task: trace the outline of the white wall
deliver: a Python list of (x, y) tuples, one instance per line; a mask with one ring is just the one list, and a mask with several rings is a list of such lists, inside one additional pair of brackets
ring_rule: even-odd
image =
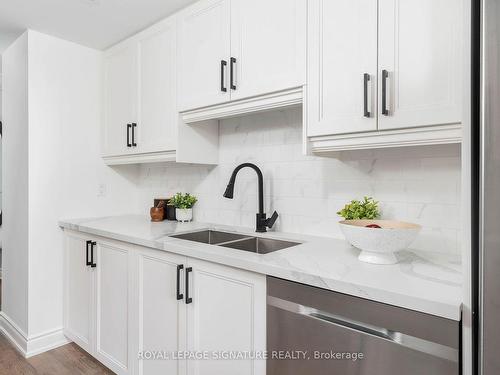
[[(22, 275), (29, 275), (29, 285), (22, 284), (12, 273), (11, 263), (6, 262), (3, 283), (7, 289), (14, 288), (22, 293), (28, 293), (27, 309), (7, 295), (1, 306), (10, 319), (18, 323), (18, 315), (10, 316), (12, 309), (22, 308), (26, 317), (22, 322), (29, 339), (62, 328), (62, 286), (63, 239), (62, 232), (57, 223), (60, 218), (98, 216), (138, 212), (136, 183), (139, 169), (135, 166), (113, 169), (105, 166), (100, 157), (100, 142), (102, 57), (100, 52), (36, 32), (29, 31), (27, 35), (28, 67), (29, 76), (28, 87), (29, 106), (21, 108), (5, 105), (4, 110), (6, 135), (3, 148), (12, 152), (12, 157), (4, 163), (27, 175), (29, 169), (29, 186), (23, 192), (8, 173), (4, 175), (9, 212), (5, 212), (4, 231), (11, 236), (12, 227), (13, 196), (15, 192), (17, 209), (29, 206), (22, 214), (24, 220), (29, 223), (29, 233), (23, 232), (22, 238), (11, 239), (4, 247), (5, 258), (20, 261), (18, 247), (29, 238), (28, 251), (29, 256), (18, 270)], [(22, 111), (29, 116), (29, 124), (19, 138), (23, 146), (13, 151), (11, 131), (13, 120)], [(106, 186), (106, 196), (97, 196), (101, 184)], [(6, 82), (16, 79), (7, 70), (4, 76)], [(10, 92), (5, 92), (6, 103), (12, 99)], [(18, 58), (14, 55), (12, 60), (18, 63)], [(18, 162), (27, 159), (23, 165)]]
[(3, 266), (2, 275), (2, 313), (6, 314), (18, 327), (22, 334), (27, 334), (28, 326), (28, 192), (28, 97), (27, 89), (28, 85), (28, 63), (27, 48), (28, 38), (27, 34), (23, 34), (2, 56), (3, 82), (2, 99), (4, 130), (2, 155), (3, 163), (2, 169), (3, 189), (3, 209), (4, 219), (2, 229), (3, 240), (2, 259)]
[[(99, 154), (99, 127), (101, 115), (101, 52), (39, 33), (29, 31), (29, 146), (30, 186), (29, 195), (30, 211), (29, 215), (30, 231), (29, 283), (29, 334), (35, 335), (62, 325), (62, 262), (63, 254), (61, 230), (57, 226), (57, 221), (64, 217), (82, 217), (137, 212), (135, 201), (134, 174), (136, 167), (122, 168), (120, 174), (104, 165)], [(106, 184), (107, 197), (98, 197), (98, 184)]]
[(372, 196), (380, 201), (384, 218), (394, 218), (422, 224), (424, 228), (414, 244), (414, 248), (459, 254), (460, 210), (460, 149), (458, 145), (393, 149), (342, 153), (338, 159), (302, 155), (302, 111), (296, 108), (287, 110), (270, 112), (222, 121), (220, 125), (220, 164), (216, 167), (167, 164), (142, 166), (140, 183), (142, 207), (146, 210), (152, 203), (153, 196), (169, 196), (178, 191), (189, 191), (199, 196), (200, 200), (195, 209), (195, 220), (254, 227), (257, 208), (257, 180), (254, 170), (242, 170), (237, 178), (233, 200), (224, 199), (222, 195), (234, 167), (243, 162), (253, 162), (260, 166), (264, 174), (265, 194), (265, 210), (269, 214), (276, 209), (280, 215), (275, 229), (282, 231), (336, 237), (341, 236), (338, 225), (339, 218), (336, 213), (346, 202), (364, 195)]
[[(0, 139), (0, 210), (1, 212), (2, 202), (2, 175), (1, 171), (2, 161), (2, 143)], [(2, 60), (0, 55), (0, 121), (2, 121)], [(2, 237), (2, 228), (0, 225), (0, 271), (1, 269), (1, 257)]]

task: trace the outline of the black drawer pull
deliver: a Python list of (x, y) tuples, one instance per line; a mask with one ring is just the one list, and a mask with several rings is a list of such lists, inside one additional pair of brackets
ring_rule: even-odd
[(94, 246), (96, 246), (96, 242), (92, 241), (90, 242), (91, 248), (91, 256), (90, 265), (93, 269), (94, 268), (97, 266), (95, 262), (94, 261)]
[(364, 117), (370, 118), (371, 115), (368, 109), (368, 83), (370, 80), (370, 76), (368, 73), (364, 73), (363, 77), (364, 91)]
[(130, 141), (130, 131), (132, 127), (132, 125), (131, 124), (127, 124), (127, 147), (132, 147), (132, 145)]
[(92, 264), (90, 260), (89, 259), (89, 255), (91, 243), (93, 241), (88, 240), (87, 242), (86, 240), (86, 266), (90, 266)]
[(183, 295), (184, 294), (180, 293), (180, 271), (183, 270), (184, 266), (182, 265), (177, 265), (177, 269), (176, 292), (176, 296), (177, 300), (181, 300), (183, 299)]
[(192, 303), (192, 299), (193, 298), (189, 297), (189, 275), (192, 271), (192, 267), (188, 267), (187, 269), (186, 267), (185, 278), (185, 295), (186, 293), (185, 303), (188, 304)]
[(135, 129), (137, 126), (136, 122), (131, 124), (132, 128), (132, 147), (137, 147), (137, 145), (135, 137)]
[(386, 70), (382, 70), (382, 114), (388, 117), (389, 113), (389, 112), (387, 108), (387, 79), (389, 75), (388, 71)]
[(236, 90), (237, 87), (236, 86), (234, 82), (235, 80), (235, 70), (236, 58), (232, 57), (230, 59), (230, 87), (232, 90)]
[(221, 85), (220, 90), (223, 92), (227, 92), (227, 88), (225, 86), (225, 68), (227, 65), (227, 61), (223, 60), (221, 60), (220, 72), (220, 76), (221, 80), (220, 85)]

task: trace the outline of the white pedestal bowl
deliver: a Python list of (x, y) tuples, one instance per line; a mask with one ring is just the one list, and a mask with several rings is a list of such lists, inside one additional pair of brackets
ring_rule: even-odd
[[(405, 249), (413, 242), (421, 228), (420, 225), (398, 221), (386, 220), (345, 220), (339, 222), (340, 228), (346, 239), (351, 245), (361, 250), (358, 259), (364, 262), (376, 264), (396, 264), (398, 261), (394, 253)], [(366, 226), (375, 224), (381, 228), (371, 228)]]

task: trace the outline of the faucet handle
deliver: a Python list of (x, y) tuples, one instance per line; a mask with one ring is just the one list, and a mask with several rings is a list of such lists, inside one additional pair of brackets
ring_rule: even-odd
[(276, 211), (274, 211), (271, 217), (266, 220), (266, 226), (271, 229), (277, 219), (279, 215), (278, 214)]

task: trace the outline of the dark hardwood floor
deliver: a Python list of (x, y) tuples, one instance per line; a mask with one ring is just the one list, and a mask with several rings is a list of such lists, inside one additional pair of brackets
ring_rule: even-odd
[(72, 343), (41, 354), (30, 358), (26, 359), (17, 351), (3, 334), (0, 333), (0, 375), (83, 375), (89, 374), (93, 375), (108, 374), (114, 374), (76, 345)]

